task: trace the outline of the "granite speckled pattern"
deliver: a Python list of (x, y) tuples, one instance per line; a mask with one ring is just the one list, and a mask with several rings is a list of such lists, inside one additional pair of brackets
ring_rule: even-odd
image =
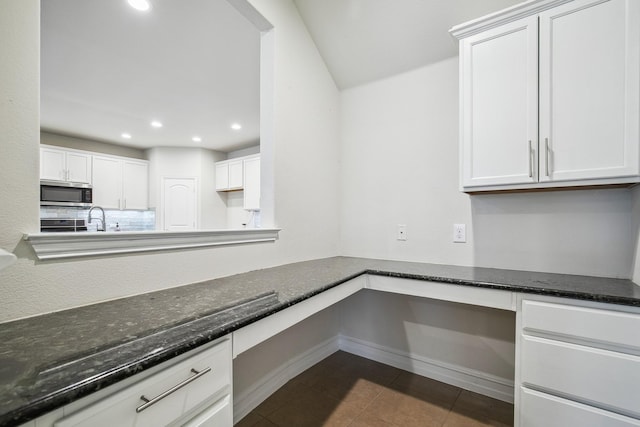
[(215, 339), (365, 273), (372, 274), (563, 297), (635, 306), (640, 306), (640, 287), (629, 280), (472, 267), (466, 267), (341, 257), (295, 263), (231, 276), (180, 287), (6, 323), (0, 325), (0, 426), (18, 425)]

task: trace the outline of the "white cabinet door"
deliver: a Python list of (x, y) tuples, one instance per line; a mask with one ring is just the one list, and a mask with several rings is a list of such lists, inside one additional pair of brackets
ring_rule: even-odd
[(243, 160), (241, 159), (239, 160), (233, 160), (228, 162), (229, 168), (229, 190), (239, 189), (243, 189)]
[(246, 159), (243, 166), (244, 172), (244, 204), (243, 206), (245, 210), (260, 210), (260, 157), (253, 157), (255, 158)]
[(136, 209), (143, 210), (148, 209), (148, 163), (129, 160), (125, 160), (122, 167), (123, 173), (123, 181), (122, 196), (123, 200), (122, 209)]
[(121, 209), (122, 197), (122, 162), (115, 158), (110, 157), (94, 156), (93, 161), (93, 203), (106, 209)]
[(40, 179), (66, 181), (66, 160), (65, 153), (63, 150), (48, 148), (40, 148)]
[(537, 180), (534, 164), (537, 142), (537, 66), (537, 17), (529, 17), (464, 39), (461, 43), (461, 156), (462, 186), (467, 187), (506, 184), (531, 183)]
[(231, 399), (229, 395), (227, 395), (203, 411), (182, 426), (185, 427), (222, 427), (227, 426), (231, 427), (233, 424), (233, 413), (231, 405)]
[(636, 0), (578, 0), (540, 13), (540, 181), (559, 181), (633, 176), (640, 173), (638, 136), (639, 120), (640, 74), (638, 69), (640, 44), (640, 3)]
[(217, 191), (221, 191), (228, 190), (229, 186), (229, 166), (228, 162), (222, 161), (224, 162), (217, 162), (215, 165), (215, 186)]
[(75, 152), (66, 152), (67, 180), (71, 182), (88, 183), (92, 183), (92, 155)]

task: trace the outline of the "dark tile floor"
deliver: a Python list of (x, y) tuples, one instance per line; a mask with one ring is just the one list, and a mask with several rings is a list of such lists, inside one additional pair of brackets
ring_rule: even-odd
[(291, 380), (238, 423), (235, 427), (294, 427), (333, 426), (368, 427), (410, 427), (414, 426), (427, 427), (433, 426), (446, 427), (513, 426), (513, 405), (401, 370), (345, 352), (339, 351)]

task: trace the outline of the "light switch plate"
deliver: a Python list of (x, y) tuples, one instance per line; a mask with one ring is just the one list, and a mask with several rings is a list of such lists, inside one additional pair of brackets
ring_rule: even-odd
[(466, 241), (466, 225), (464, 224), (454, 224), (453, 237), (453, 242), (458, 243), (465, 243)]

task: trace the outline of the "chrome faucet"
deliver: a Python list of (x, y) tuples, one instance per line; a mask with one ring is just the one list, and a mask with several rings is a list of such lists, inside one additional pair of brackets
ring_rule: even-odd
[(88, 224), (91, 224), (92, 218), (91, 214), (94, 209), (98, 209), (102, 212), (102, 216), (101, 218), (97, 218), (95, 219), (101, 220), (102, 226), (101, 228), (97, 227), (96, 231), (100, 231), (105, 232), (106, 230), (105, 217), (105, 213), (103, 208), (99, 206), (94, 206), (89, 209), (88, 216)]

